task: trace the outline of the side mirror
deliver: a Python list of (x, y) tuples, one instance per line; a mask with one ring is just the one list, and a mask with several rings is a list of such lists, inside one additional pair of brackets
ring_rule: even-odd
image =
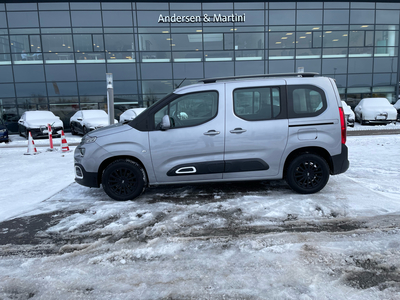
[(161, 123), (161, 127), (160, 125), (161, 130), (165, 130), (170, 129), (171, 126), (170, 119), (169, 115), (164, 115), (166, 116), (163, 116)]

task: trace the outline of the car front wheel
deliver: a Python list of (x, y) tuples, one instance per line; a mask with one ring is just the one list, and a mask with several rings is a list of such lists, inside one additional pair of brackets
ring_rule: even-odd
[(106, 192), (108, 196), (115, 200), (122, 201), (131, 200), (139, 196), (145, 190), (146, 182), (147, 182), (145, 172), (141, 166), (137, 163), (128, 159), (121, 159), (115, 161), (106, 167), (103, 173), (102, 179), (102, 183), (104, 191)]
[(329, 167), (326, 161), (321, 157), (315, 154), (308, 153), (304, 153), (291, 161), (287, 170), (286, 175), (286, 180), (290, 187), (295, 191), (302, 194), (310, 194), (315, 193), (319, 191), (324, 188), (327, 183), (329, 179)]

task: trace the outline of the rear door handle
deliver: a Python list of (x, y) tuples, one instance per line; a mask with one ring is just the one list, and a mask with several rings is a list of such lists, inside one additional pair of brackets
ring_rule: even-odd
[(204, 133), (204, 135), (211, 135), (212, 136), (213, 135), (217, 135), (221, 133), (218, 131), (213, 130), (209, 130), (209, 131)]
[(247, 131), (247, 130), (240, 128), (235, 128), (235, 129), (230, 131), (230, 133), (242, 133)]

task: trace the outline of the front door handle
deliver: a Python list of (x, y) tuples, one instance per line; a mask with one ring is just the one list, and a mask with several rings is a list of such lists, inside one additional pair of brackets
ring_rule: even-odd
[(217, 135), (221, 133), (218, 131), (213, 130), (209, 130), (209, 131), (204, 133), (204, 135)]
[(235, 128), (235, 129), (230, 131), (230, 133), (242, 133), (247, 131), (247, 130), (240, 128)]

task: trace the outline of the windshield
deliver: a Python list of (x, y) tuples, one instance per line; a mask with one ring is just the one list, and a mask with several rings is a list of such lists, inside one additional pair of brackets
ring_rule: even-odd
[(89, 110), (85, 111), (82, 111), (84, 117), (87, 118), (107, 118), (108, 116), (106, 112), (101, 110)]
[(48, 111), (32, 111), (26, 113), (26, 119), (31, 120), (37, 120), (50, 119), (54, 119), (55, 117), (55, 116), (52, 112)]

